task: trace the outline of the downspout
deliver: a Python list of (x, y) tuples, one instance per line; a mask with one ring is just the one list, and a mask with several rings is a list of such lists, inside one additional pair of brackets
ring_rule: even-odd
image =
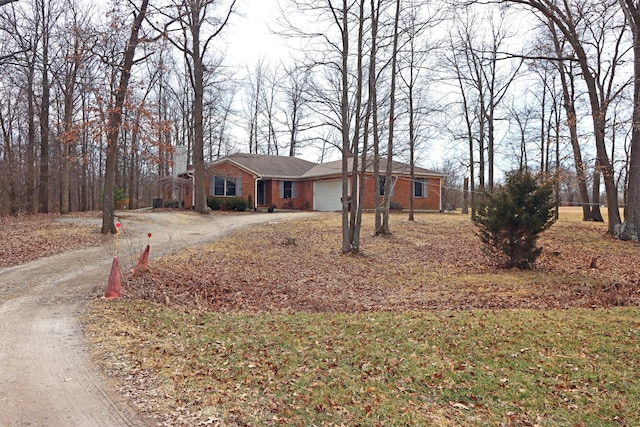
[(443, 193), (444, 179), (441, 178), (439, 182), (439, 203), (440, 207), (439, 211), (441, 212), (445, 211), (443, 209)]
[(187, 175), (192, 181), (192, 204), (191, 209), (194, 210), (195, 210), (195, 177), (193, 173), (188, 172)]
[(395, 193), (394, 192), (395, 186), (397, 182), (400, 177), (398, 176), (393, 176), (392, 174), (392, 181), (390, 189), (390, 198), (391, 200), (391, 195)]
[(253, 209), (256, 210), (257, 210), (258, 204), (258, 181), (259, 181), (263, 180), (261, 176), (257, 176), (255, 180), (254, 187), (254, 198), (253, 202), (254, 204)]

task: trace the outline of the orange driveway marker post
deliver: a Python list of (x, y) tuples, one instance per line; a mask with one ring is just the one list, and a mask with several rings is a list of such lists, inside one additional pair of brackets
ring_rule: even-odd
[(107, 288), (105, 292), (105, 298), (110, 299), (117, 298), (121, 297), (122, 293), (121, 278), (119, 267), (118, 257), (116, 255), (113, 260), (111, 270), (108, 281)]
[(104, 297), (108, 299), (119, 298), (122, 294), (121, 277), (119, 268), (118, 255), (118, 238), (121, 227), (121, 223), (116, 221), (115, 228), (116, 226), (115, 247), (115, 255), (113, 260), (111, 269)]
[(132, 271), (132, 272), (136, 274), (140, 274), (144, 273), (148, 271), (148, 266), (149, 258), (150, 246), (151, 245), (147, 244), (139, 259), (137, 264)]

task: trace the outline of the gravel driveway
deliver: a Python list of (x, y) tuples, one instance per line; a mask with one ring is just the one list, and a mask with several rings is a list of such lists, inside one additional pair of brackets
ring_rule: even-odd
[[(108, 378), (104, 378), (92, 364), (86, 347), (78, 317), (83, 308), (90, 300), (103, 295), (115, 249), (115, 242), (104, 245), (40, 259), (23, 265), (0, 270), (0, 426), (147, 426), (151, 422), (136, 412), (123, 397), (116, 395), (115, 389)], [(241, 227), (253, 224), (282, 221), (313, 214), (300, 212), (265, 214), (255, 213), (231, 215), (227, 214), (198, 215), (190, 212), (128, 212), (120, 217), (123, 231), (118, 240), (120, 266), (122, 270), (131, 268), (147, 241), (147, 233), (152, 233), (151, 246), (151, 259), (193, 245), (217, 239)], [(99, 230), (100, 222), (93, 220)]]

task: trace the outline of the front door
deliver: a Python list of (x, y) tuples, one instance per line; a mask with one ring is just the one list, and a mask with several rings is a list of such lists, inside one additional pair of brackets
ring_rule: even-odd
[(265, 182), (263, 181), (258, 181), (257, 184), (257, 206), (261, 206), (265, 205)]

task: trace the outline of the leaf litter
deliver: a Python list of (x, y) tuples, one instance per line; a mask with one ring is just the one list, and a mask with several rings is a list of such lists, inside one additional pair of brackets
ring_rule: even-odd
[[(606, 236), (604, 224), (560, 222), (545, 233), (539, 241), (545, 249), (533, 271), (508, 270), (483, 250), (468, 219), (459, 215), (419, 216), (419, 221), (411, 222), (398, 215), (394, 218), (393, 236), (387, 238), (366, 236), (366, 230), (372, 230), (371, 216), (364, 222), (362, 251), (355, 255), (343, 255), (337, 250), (340, 246), (340, 223), (337, 214), (299, 222), (262, 225), (239, 231), (221, 241), (193, 248), (155, 262), (148, 275), (129, 275), (123, 283), (127, 297), (146, 299), (175, 306), (222, 312), (255, 311), (282, 312), (350, 312), (524, 308), (545, 309), (637, 305), (640, 301), (640, 246), (635, 243), (615, 241)], [(590, 268), (593, 257), (598, 258), (598, 268)]]
[[(543, 254), (533, 271), (506, 270), (480, 247), (469, 220), (458, 215), (421, 215), (412, 223), (397, 215), (392, 220), (393, 237), (370, 237), (370, 217), (364, 225), (362, 253), (348, 256), (340, 254), (340, 222), (336, 214), (313, 219), (244, 229), (218, 242), (193, 248), (152, 262), (148, 274), (124, 276), (125, 299), (109, 303), (96, 300), (85, 319), (86, 335), (92, 339), (97, 363), (120, 384), (117, 389), (161, 425), (636, 425), (639, 411), (638, 309), (599, 310), (610, 306), (638, 306), (638, 244), (610, 239), (603, 224), (561, 221), (542, 235)], [(82, 247), (93, 227), (66, 229), (64, 235), (70, 242), (59, 243), (59, 238), (40, 217), (26, 222), (2, 222), (21, 234), (12, 244), (11, 254), (27, 253), (40, 232), (53, 242), (35, 245), (44, 248)], [(10, 255), (7, 264), (24, 262), (19, 255)], [(589, 267), (595, 256), (598, 268)]]
[(109, 237), (99, 233), (99, 227), (95, 225), (95, 221), (99, 219), (100, 212), (89, 212), (85, 213), (75, 213), (71, 216), (64, 216), (52, 214), (42, 214), (7, 216), (0, 216), (0, 264), (0, 268), (12, 266), (28, 262), (43, 257), (57, 254), (72, 250), (98, 245), (109, 241)]

